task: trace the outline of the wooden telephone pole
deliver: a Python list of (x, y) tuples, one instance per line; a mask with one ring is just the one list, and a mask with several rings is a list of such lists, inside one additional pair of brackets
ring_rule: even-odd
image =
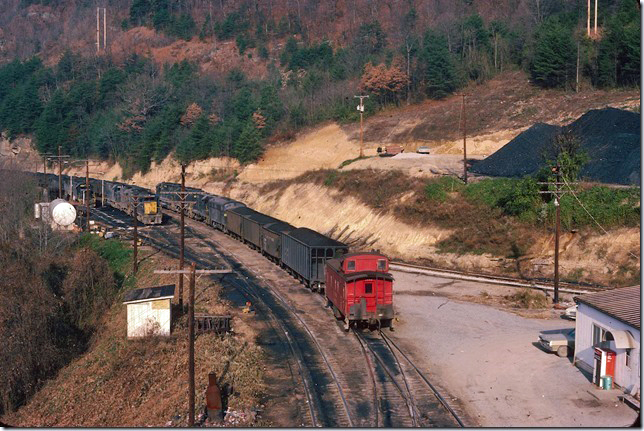
[[(562, 182), (561, 169), (560, 165), (557, 165), (551, 168), (551, 172), (555, 174), (554, 190), (540, 191), (540, 194), (550, 194), (554, 196), (554, 204), (556, 209), (555, 222), (555, 239), (554, 262), (554, 295), (553, 300), (554, 304), (558, 304), (559, 300), (559, 253), (560, 231), (560, 207), (561, 197), (567, 192), (561, 189), (561, 187), (564, 183)], [(553, 185), (551, 182), (539, 182), (538, 185)]]
[(155, 270), (154, 274), (178, 274), (182, 279), (184, 275), (189, 275), (190, 279), (189, 286), (189, 302), (188, 325), (189, 338), (188, 355), (188, 378), (189, 390), (188, 394), (189, 400), (189, 405), (188, 426), (193, 428), (195, 420), (195, 387), (194, 364), (194, 344), (195, 340), (194, 323), (195, 286), (196, 284), (196, 274), (224, 274), (233, 272), (231, 268), (227, 268), (212, 270), (196, 270), (196, 265), (192, 262), (190, 270)]
[(357, 109), (360, 113), (360, 153), (359, 157), (361, 158), (364, 157), (363, 150), (363, 118), (364, 108), (363, 99), (365, 98), (369, 98), (369, 96), (367, 95), (360, 95), (358, 96), (354, 96), (354, 98), (358, 98), (360, 99), (360, 103), (357, 107)]
[(63, 194), (62, 185), (62, 167), (63, 159), (68, 158), (71, 156), (69, 155), (62, 155), (62, 146), (58, 145), (58, 155), (50, 156), (46, 159), (49, 160), (57, 160), (58, 162), (58, 171), (59, 183), (58, 198), (62, 198)]
[(467, 184), (468, 182), (467, 163), (466, 140), (466, 117), (465, 100), (466, 94), (462, 94), (463, 99), (462, 104), (462, 108), (463, 130), (463, 157), (464, 183)]

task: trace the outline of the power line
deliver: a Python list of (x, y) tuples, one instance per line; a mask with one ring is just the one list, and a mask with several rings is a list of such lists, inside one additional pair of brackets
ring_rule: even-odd
[[(572, 188), (568, 183), (565, 178), (566, 177), (562, 177), (563, 180), (566, 186), (567, 186), (574, 197), (579, 204), (593, 221), (602, 231), (605, 235), (609, 233), (601, 225), (592, 215), (577, 196)], [(629, 251), (628, 254), (637, 259), (639, 259), (639, 257)]]

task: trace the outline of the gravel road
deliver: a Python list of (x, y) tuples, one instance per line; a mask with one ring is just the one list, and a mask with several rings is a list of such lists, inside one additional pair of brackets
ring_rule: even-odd
[[(574, 323), (559, 318), (543, 319), (528, 319), (489, 306), (455, 300), (451, 292), (447, 298), (441, 290), (447, 283), (451, 291), (455, 291), (460, 283), (465, 291), (471, 289), (467, 282), (448, 283), (452, 280), (398, 272), (393, 272), (396, 279), (395, 296), (396, 311), (401, 316), (394, 335), (414, 356), (440, 385), (450, 392), (477, 423), (468, 424), (490, 427), (518, 426), (523, 427), (601, 427), (630, 425), (636, 418), (635, 412), (617, 400), (618, 391), (601, 391), (591, 384), (586, 376), (571, 364), (571, 360), (546, 353), (534, 344), (541, 330), (574, 327)], [(496, 286), (487, 285), (486, 290), (492, 292)]]

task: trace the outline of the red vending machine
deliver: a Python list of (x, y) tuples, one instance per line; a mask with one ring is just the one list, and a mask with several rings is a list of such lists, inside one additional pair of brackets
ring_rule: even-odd
[(594, 357), (593, 383), (599, 386), (601, 385), (601, 377), (606, 376), (611, 376), (614, 382), (615, 372), (615, 365), (616, 353), (612, 350), (596, 347)]

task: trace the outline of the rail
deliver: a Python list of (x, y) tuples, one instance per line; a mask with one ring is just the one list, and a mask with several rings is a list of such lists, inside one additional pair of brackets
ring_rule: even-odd
[[(554, 291), (554, 286), (535, 281), (527, 281), (524, 279), (480, 273), (476, 273), (423, 266), (396, 261), (390, 263), (390, 268), (404, 272), (432, 275), (447, 278), (484, 283), (503, 285), (507, 286), (528, 288), (549, 291)], [(560, 283), (559, 291), (564, 293), (577, 294), (582, 294), (600, 291), (607, 288), (602, 286), (586, 284)]]

